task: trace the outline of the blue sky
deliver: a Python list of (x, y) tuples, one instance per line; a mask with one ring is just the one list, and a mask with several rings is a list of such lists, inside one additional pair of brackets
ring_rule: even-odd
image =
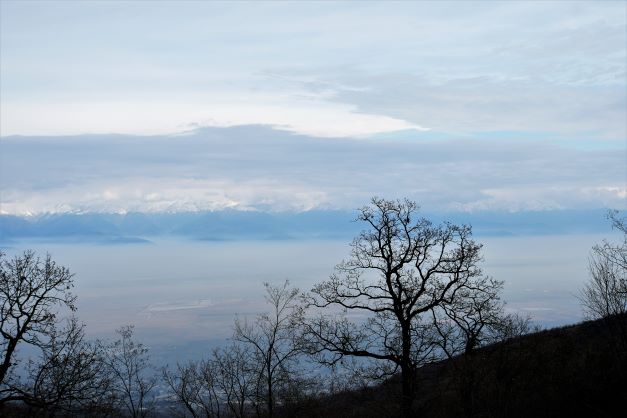
[(83, 211), (169, 211), (234, 209), (275, 211), (350, 208), (362, 205), (374, 194), (390, 197), (405, 196), (418, 200), (425, 209), (447, 211), (579, 209), (607, 207), (625, 208), (627, 198), (626, 103), (627, 2), (250, 2), (20, 2), (3, 0), (0, 4), (0, 160), (0, 212), (13, 214)]

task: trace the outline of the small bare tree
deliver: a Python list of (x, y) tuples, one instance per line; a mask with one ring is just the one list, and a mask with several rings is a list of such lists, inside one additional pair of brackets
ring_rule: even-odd
[(16, 393), (16, 388), (24, 385), (18, 385), (13, 370), (18, 361), (15, 350), (22, 344), (33, 346), (39, 350), (50, 350), (51, 338), (56, 335), (57, 316), (63, 308), (74, 312), (76, 297), (70, 292), (73, 285), (73, 276), (67, 268), (57, 265), (48, 254), (44, 259), (40, 259), (34, 252), (29, 250), (22, 254), (9, 259), (0, 251), (0, 405), (6, 402), (32, 397), (33, 393), (27, 394), (22, 390)]
[(259, 315), (253, 323), (236, 319), (234, 339), (248, 347), (252, 354), (255, 362), (259, 366), (256, 370), (257, 378), (257, 398), (265, 404), (265, 411), (268, 417), (273, 417), (278, 392), (289, 383), (294, 376), (297, 359), (302, 352), (299, 347), (299, 324), (302, 323), (303, 313), (302, 307), (298, 303), (299, 290), (289, 286), (289, 282), (285, 281), (282, 286), (275, 286), (265, 283), (266, 299), (271, 308), (270, 312)]
[(621, 216), (620, 212), (616, 211), (610, 211), (608, 214), (608, 219), (612, 222), (612, 227), (623, 234), (621, 243), (617, 244), (612, 244), (606, 241), (599, 247), (601, 247), (600, 251), (604, 253), (606, 257), (613, 261), (613, 263), (619, 266), (623, 271), (627, 270), (627, 216)]
[(259, 365), (255, 363), (255, 357), (251, 348), (249, 345), (245, 346), (241, 344), (232, 344), (221, 349), (216, 349), (213, 353), (213, 361), (215, 369), (217, 384), (232, 415), (237, 418), (243, 418), (249, 414), (249, 405), (254, 401), (258, 385), (259, 369)]
[(431, 311), (433, 318), (433, 324), (439, 336), (436, 342), (450, 360), (461, 354), (470, 355), (475, 349), (486, 343), (495, 342), (495, 330), (502, 325), (505, 316), (500, 296), (504, 283), (489, 277), (484, 277), (474, 281), (468, 286), (461, 287), (458, 291), (457, 296), (451, 303), (441, 305)]
[(72, 316), (63, 329), (54, 331), (45, 347), (40, 361), (30, 363), (28, 368), (29, 380), (28, 390), (23, 393), (26, 398), (25, 402), (47, 410), (48, 412), (61, 411), (69, 413), (76, 412), (91, 416), (106, 415), (111, 413), (115, 404), (112, 376), (104, 360), (105, 356), (105, 349), (100, 342), (85, 341), (84, 326)]
[(590, 319), (594, 319), (608, 317), (627, 312), (627, 281), (625, 275), (625, 271), (620, 265), (616, 264), (599, 252), (595, 246), (589, 259), (589, 265), (590, 279), (584, 286), (580, 293), (580, 297), (584, 310), (585, 316)]
[(361, 208), (357, 219), (368, 227), (354, 239), (350, 258), (339, 264), (330, 279), (313, 288), (308, 304), (319, 308), (338, 307), (346, 311), (365, 315), (365, 320), (353, 321), (324, 313), (306, 323), (306, 337), (312, 350), (318, 353), (327, 353), (329, 363), (339, 362), (345, 355), (373, 360), (387, 367), (380, 369), (391, 373), (400, 370), (402, 386), (401, 408), (403, 417), (411, 416), (415, 390), (417, 368), (433, 358), (434, 334), (430, 312), (439, 307), (452, 304), (460, 297), (462, 289), (469, 289), (482, 276), (479, 267), (481, 245), (473, 241), (470, 227), (446, 223), (436, 226), (424, 218), (416, 219), (417, 204), (408, 200), (392, 201), (374, 198), (369, 206)]
[(186, 417), (188, 412), (193, 418), (212, 418), (221, 416), (222, 408), (222, 398), (218, 392), (220, 389), (217, 382), (218, 372), (214, 363), (211, 361), (204, 360), (199, 362), (191, 362), (185, 365), (177, 365), (177, 369), (174, 372), (167, 369), (163, 369), (163, 377), (166, 384), (174, 396), (175, 401), (183, 407), (186, 413), (180, 414)]
[(210, 359), (197, 362), (191, 362), (185, 365), (177, 365), (177, 369), (173, 371), (164, 368), (163, 373), (164, 381), (174, 396), (177, 403), (183, 407), (184, 411), (183, 416), (189, 414), (195, 418), (208, 418), (226, 415), (242, 418), (250, 415), (251, 405), (258, 401), (257, 394), (259, 383), (259, 365), (253, 351), (246, 345), (234, 343), (214, 350)]
[(620, 218), (618, 212), (610, 212), (608, 216), (614, 228), (623, 233), (622, 242), (618, 244), (612, 243), (606, 240), (592, 248), (589, 263), (590, 280), (585, 285), (579, 295), (584, 309), (584, 313), (587, 318), (594, 319), (608, 317), (615, 315), (627, 313), (627, 218)]
[(133, 339), (134, 326), (126, 325), (117, 330), (120, 338), (108, 346), (106, 354), (106, 362), (113, 375), (115, 388), (123, 408), (133, 418), (148, 416), (151, 404), (151, 393), (157, 384), (157, 377), (151, 370), (148, 353), (148, 348)]

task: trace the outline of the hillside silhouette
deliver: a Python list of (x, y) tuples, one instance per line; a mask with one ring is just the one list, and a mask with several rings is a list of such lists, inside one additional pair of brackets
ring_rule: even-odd
[[(418, 372), (418, 388), (416, 395), (415, 416), (444, 418), (457, 417), (624, 417), (624, 402), (627, 397), (627, 353), (626, 346), (627, 314), (536, 332), (478, 349), (470, 358), (459, 356), (455, 367), (451, 359), (423, 367)], [(392, 417), (401, 415), (397, 397), (399, 380), (394, 378), (375, 386), (321, 397), (297, 404), (280, 412), (282, 417)], [(470, 371), (474, 374), (471, 389), (472, 411), (463, 399), (464, 375)]]

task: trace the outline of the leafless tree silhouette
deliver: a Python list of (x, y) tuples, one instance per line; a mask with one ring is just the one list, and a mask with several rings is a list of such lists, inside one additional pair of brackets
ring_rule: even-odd
[(58, 316), (60, 310), (75, 311), (75, 296), (70, 292), (73, 285), (72, 275), (68, 269), (57, 265), (48, 254), (43, 260), (32, 251), (27, 251), (10, 259), (0, 252), (0, 333), (3, 337), (0, 341), (0, 404), (17, 399), (23, 400), (34, 394), (18, 393), (14, 389), (22, 385), (16, 383), (15, 366), (19, 361), (16, 357), (16, 349), (22, 344), (31, 346), (45, 353), (50, 353), (56, 343)]
[(619, 212), (609, 212), (609, 218), (612, 222), (613, 227), (623, 234), (621, 243), (616, 244), (605, 240), (592, 248), (589, 263), (590, 280), (585, 284), (580, 294), (580, 299), (582, 303), (586, 317), (593, 319), (602, 318), (627, 313), (627, 218), (619, 218)]
[[(191, 362), (185, 365), (177, 365), (176, 370), (172, 371), (165, 369), (163, 371), (163, 377), (167, 386), (173, 394), (176, 402), (184, 407), (184, 410), (194, 418), (207, 418), (220, 417), (222, 410), (222, 399), (220, 395), (217, 380), (218, 372), (213, 362), (204, 360), (197, 362)], [(184, 412), (181, 416), (188, 416)]]
[(301, 352), (299, 345), (299, 326), (302, 322), (304, 312), (299, 304), (299, 289), (291, 288), (286, 280), (282, 286), (273, 286), (265, 282), (266, 300), (272, 311), (257, 316), (253, 323), (238, 318), (235, 323), (234, 339), (243, 344), (250, 350), (258, 367), (256, 371), (258, 385), (256, 391), (258, 398), (264, 400), (266, 416), (273, 417), (278, 392), (290, 384), (295, 375), (297, 359)]
[(235, 418), (243, 418), (249, 414), (250, 405), (256, 400), (256, 393), (259, 385), (257, 380), (259, 376), (258, 367), (259, 365), (255, 363), (255, 357), (251, 347), (235, 343), (223, 348), (214, 350), (213, 355), (213, 359), (216, 376), (217, 385), (223, 395), (230, 412)]
[(469, 355), (479, 346), (495, 341), (495, 335), (494, 330), (501, 325), (505, 317), (503, 304), (499, 298), (503, 287), (503, 282), (489, 277), (478, 278), (471, 286), (465, 287), (459, 290), (455, 299), (449, 304), (443, 304), (432, 310), (433, 323), (440, 337), (437, 342), (448, 358), (453, 358), (463, 353)]
[(415, 391), (416, 368), (434, 358), (434, 338), (438, 338), (431, 321), (431, 311), (439, 307), (452, 306), (468, 290), (474, 289), (481, 277), (479, 265), (481, 246), (472, 240), (471, 227), (446, 223), (436, 226), (424, 218), (416, 219), (417, 204), (409, 200), (395, 201), (373, 198), (370, 205), (360, 209), (357, 220), (365, 223), (368, 227), (354, 239), (350, 257), (336, 266), (336, 272), (326, 281), (314, 287), (308, 300), (310, 305), (319, 308), (338, 307), (347, 312), (366, 314), (366, 320), (352, 320), (348, 317), (322, 313), (305, 324), (305, 336), (311, 350), (325, 357), (326, 362), (332, 364), (339, 362), (345, 355), (374, 360), (385, 367), (380, 368), (381, 373), (392, 373), (400, 370), (402, 386), (401, 408), (403, 417), (411, 416)]
[(106, 362), (113, 376), (117, 396), (123, 407), (132, 418), (145, 417), (150, 413), (151, 399), (150, 395), (157, 383), (157, 378), (151, 371), (147, 347), (133, 339), (134, 326), (126, 325), (117, 330), (120, 338), (108, 346), (106, 352)]
[(24, 396), (33, 396), (25, 402), (50, 411), (81, 412), (93, 416), (111, 413), (115, 406), (115, 398), (113, 384), (113, 377), (104, 360), (105, 356), (105, 348), (99, 341), (86, 341), (84, 334), (84, 325), (80, 324), (74, 316), (67, 321), (67, 325), (60, 330), (55, 330), (50, 337), (49, 342), (43, 350), (43, 354), (40, 362), (31, 362), (28, 368), (31, 385), (28, 392), (24, 392)]

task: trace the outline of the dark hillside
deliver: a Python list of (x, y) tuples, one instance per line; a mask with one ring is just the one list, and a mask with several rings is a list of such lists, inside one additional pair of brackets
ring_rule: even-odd
[[(416, 397), (416, 417), (456, 417), (624, 417), (627, 397), (627, 347), (626, 343), (627, 315), (602, 320), (585, 322), (575, 325), (538, 332), (480, 349), (472, 357), (459, 358), (454, 362), (448, 361), (422, 368), (419, 373), (420, 384)], [(283, 412), (284, 416), (315, 417), (393, 417), (398, 415), (397, 384), (393, 379), (375, 387), (331, 395), (298, 404)]]

